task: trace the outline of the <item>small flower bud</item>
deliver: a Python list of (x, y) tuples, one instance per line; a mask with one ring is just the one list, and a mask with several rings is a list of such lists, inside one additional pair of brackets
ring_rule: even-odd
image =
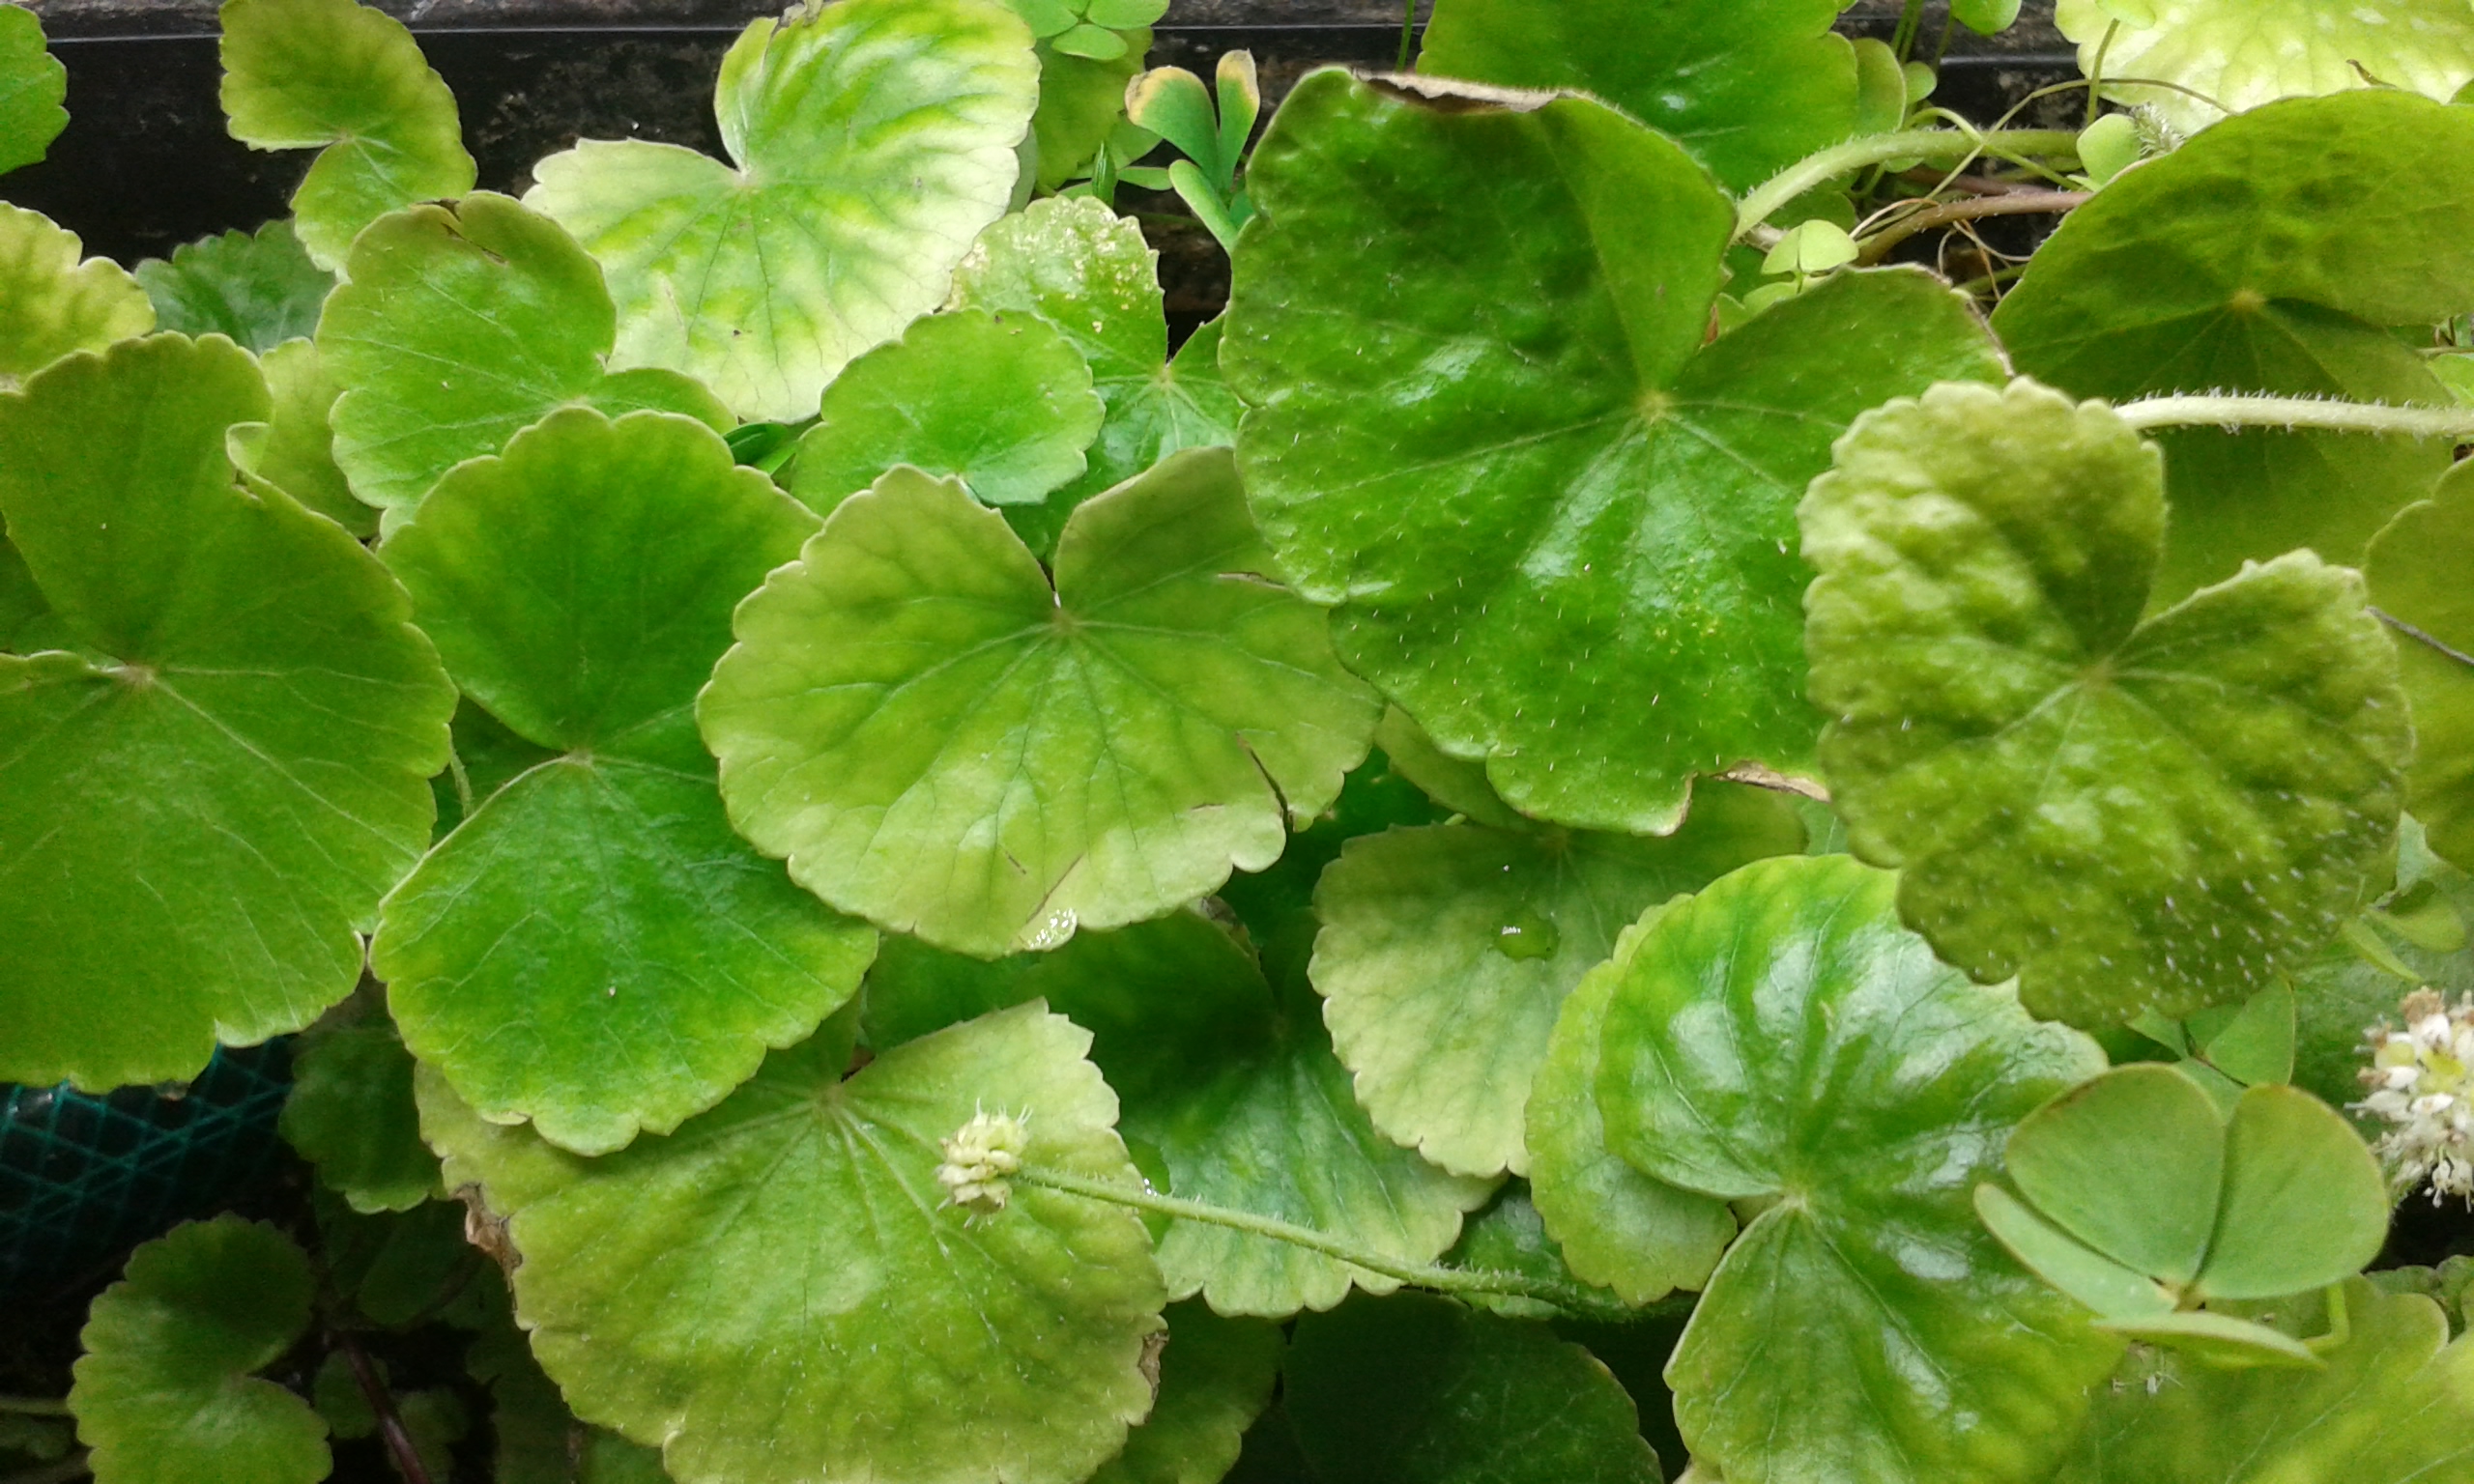
[(2406, 996), (2402, 1006), (2403, 1030), (2375, 1025), (2365, 1034), (2371, 1063), (2358, 1073), (2368, 1095), (2351, 1108), (2393, 1126), (2373, 1146), (2396, 1182), (2408, 1186), (2429, 1182), (2434, 1202), (2453, 1194), (2474, 1203), (2474, 997), (2462, 997), (2453, 1009), (2429, 985)]
[(1024, 1121), (1006, 1114), (979, 1112), (953, 1136), (940, 1141), (945, 1159), (938, 1167), (935, 1177), (948, 1191), (948, 1203), (989, 1215), (1003, 1209), (1010, 1195), (1009, 1177), (1019, 1171), (1028, 1136)]

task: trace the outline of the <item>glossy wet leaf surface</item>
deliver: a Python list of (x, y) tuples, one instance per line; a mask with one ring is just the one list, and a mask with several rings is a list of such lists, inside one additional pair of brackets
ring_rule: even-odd
[(308, 1260), (297, 1244), (271, 1226), (227, 1215), (183, 1225), (133, 1252), (125, 1276), (96, 1298), (80, 1339), (84, 1349), (69, 1402), (97, 1477), (120, 1484), (175, 1484), (203, 1477), (237, 1484), (315, 1484), (331, 1468), (326, 1423), (289, 1389), (251, 1374), (282, 1357), (310, 1323), (314, 1281)]
[(1353, 841), (1322, 877), (1314, 901), (1322, 923), (1311, 970), (1335, 1044), (1378, 1129), (1451, 1171), (1480, 1176), (1527, 1170), (1523, 1112), (1566, 993), (1613, 949), (1617, 934), (1650, 905), (1699, 887), (1748, 860), (1799, 848), (1802, 829), (1777, 796), (1735, 785), (1706, 785), (1683, 830), (1663, 840), (1556, 830), (1508, 830), (1462, 823), (1393, 831)]
[(800, 1041), (853, 992), (875, 945), (867, 928), (823, 908), (729, 830), (710, 760), (696, 743), (690, 706), (712, 662), (728, 644), (731, 610), (815, 528), (815, 519), (755, 471), (735, 468), (722, 440), (687, 418), (639, 413), (613, 422), (589, 410), (568, 410), (515, 437), (504, 456), (459, 467), (382, 549), (465, 693), (528, 740), (559, 753), (493, 794), (390, 898), (372, 954), (408, 1043), (487, 1118), (530, 1118), (548, 1140), (596, 1154), (706, 1109), (754, 1070), (767, 1049)]
[[(2076, 1306), (2017, 1267), (1976, 1221), (1971, 1187), (1996, 1170), (2000, 1144), (2021, 1116), (2104, 1065), (2095, 1044), (2064, 1028), (2032, 1020), (2006, 991), (1971, 985), (1896, 921), (1893, 877), (1839, 856), (1757, 862), (1662, 913), (1641, 935), (1606, 1013), (1597, 1091), (1611, 1148), (1645, 1173), (1713, 1196), (1766, 1203), (1720, 1263), (1667, 1370), (1684, 1439), (1734, 1480), (2045, 1479), (2120, 1344), (2086, 1329)], [(1980, 1419), (1967, 1430), (1948, 1426), (1953, 1413)]]
[[(1332, 71), (1300, 83), (1255, 152), (1248, 187), (1265, 214), (1238, 255), (1223, 366), (1251, 407), (1239, 440), (1251, 499), (1284, 577), (1312, 601), (1335, 604), (1335, 646), (1454, 756), (1486, 758), (1491, 783), (1515, 809), (1575, 826), (1653, 833), (1676, 826), (1693, 777), (1754, 760), (1787, 773), (1808, 770), (1819, 719), (1804, 702), (1800, 598), (1809, 574), (1795, 554), (1793, 505), (1846, 421), (1864, 409), (1938, 380), (1994, 375), (1992, 346), (1971, 311), (1936, 280), (1910, 270), (1842, 275), (1705, 346), (1734, 209), (1680, 148), (1597, 102), (1567, 98), (1522, 112), (1487, 105), (1435, 106)], [(1370, 243), (1385, 271), (1366, 271)]]
[(731, 419), (709, 392), (667, 371), (608, 372), (617, 321), (599, 268), (557, 224), (503, 196), (478, 191), (452, 208), (428, 204), (388, 215), (356, 243), (350, 281), (331, 299), (317, 335), (322, 364), (340, 391), (331, 415), (334, 456), (361, 500), (405, 512), (449, 469), (465, 459), (497, 452), (515, 432), (565, 405), (590, 405), (614, 415), (638, 409), (681, 413), (724, 429)]
[(2417, 745), (2407, 776), (2407, 806), (2427, 827), (2431, 848), (2461, 868), (2474, 863), (2474, 594), (2460, 579), (2462, 554), (2474, 548), (2474, 467), (2459, 467), (2442, 479), (2431, 499), (2408, 506), (2372, 544), (2365, 570), (2371, 601), (2402, 627), (2395, 635), (2401, 674), (2411, 704)]
[(289, 219), (266, 222), (254, 232), (230, 231), (181, 245), (167, 258), (143, 260), (132, 272), (155, 305), (158, 327), (194, 336), (218, 332), (261, 356), (286, 340), (314, 332), (321, 308), (335, 280), (332, 274), (310, 260)]
[(72, 652), (0, 659), (0, 731), (22, 740), (0, 762), (0, 881), (43, 883), (0, 891), (0, 1075), (39, 1083), (69, 1076), (91, 1088), (193, 1076), (219, 1040), (242, 1044), (303, 1027), (354, 986), (378, 900), (425, 846), (433, 809), (426, 779), (444, 763), (452, 691), (399, 585), (345, 531), (269, 488), (239, 483), (223, 451), (229, 426), (266, 415), (267, 394), (254, 363), (227, 342), (163, 335), (64, 363), (0, 401), (0, 510)]
[(40, 160), (68, 121), (62, 104), (66, 92), (66, 69), (47, 52), (42, 20), (26, 7), (13, 6), (0, 14), (0, 174)]
[(1319, 813), (1365, 752), (1376, 716), (1371, 696), (1332, 658), (1320, 612), (1256, 575), (1269, 566), (1224, 451), (1196, 449), (1075, 512), (1057, 550), (1054, 584), (1001, 520), (953, 483), (900, 470), (838, 506), (796, 563), (774, 573), (736, 615), (737, 640), (699, 704), (705, 740), (718, 756), (734, 825), (831, 905), (946, 948), (987, 956), (1062, 942), (1080, 926), (1108, 927), (1158, 915), (1280, 855), (1294, 818)]
[(1029, 125), (1038, 89), (1027, 29), (996, 0), (850, 0), (777, 21), (753, 21), (723, 61), (715, 105), (731, 165), (673, 144), (589, 140), (538, 163), (528, 204), (561, 221), (603, 266), (619, 314), (617, 365), (665, 367), (700, 379), (743, 418), (797, 420), (816, 413), (820, 393), (845, 363), (943, 300), (952, 269), (980, 229), (1002, 214), (1017, 173), (1015, 147)]
[(155, 313), (142, 287), (116, 264), (105, 258), (83, 258), (81, 240), (39, 214), (0, 203), (0, 389), (77, 350), (100, 350), (116, 340), (143, 334), (155, 326)]
[(1116, 1452), (1152, 1403), (1137, 1360), (1160, 1321), (1162, 1294), (1141, 1222), (1126, 1210), (1018, 1184), (1003, 1211), (983, 1218), (942, 1204), (939, 1144), (985, 1107), (1024, 1118), (1031, 1163), (1125, 1184), (1136, 1178), (1114, 1132), (1115, 1098), (1081, 1055), (1088, 1036), (1032, 1005), (907, 1042), (843, 1080), (849, 1039), (829, 1032), (782, 1053), (720, 1106), (665, 1136), (590, 1163), (558, 1154), (523, 1130), (487, 1126), (424, 1074), (424, 1131), (447, 1155), (450, 1184), (476, 1180), (525, 1261), (515, 1280), (518, 1311), (542, 1364), (582, 1418), (663, 1446), (668, 1472), (682, 1484), (758, 1484), (873, 1471), (890, 1477), (1009, 1477), (1029, 1484), (1075, 1484)]
[(320, 153), (291, 200), (301, 242), (321, 268), (340, 269), (356, 235), (377, 216), (419, 201), (460, 196), (475, 185), (475, 162), (464, 147), (455, 100), (403, 24), (383, 12), (346, 0), (227, 0), (221, 10), (222, 107), (234, 137), (261, 150), (318, 148)]
[(1813, 699), (1833, 716), (1821, 756), (1854, 848), (1868, 861), (1902, 866), (1901, 911), (1948, 958), (1986, 982), (2020, 974), (2022, 999), (2037, 1013), (2096, 1026), (2150, 1010), (2172, 1016), (2258, 992), (2360, 906), (2394, 835), (2408, 725), (2390, 642), (2364, 607), (2359, 576), (2300, 552), (2276, 558), (2142, 622), (2139, 614), (2166, 523), (2159, 455), (2112, 414), (2023, 381), (2004, 391), (1949, 385), (1870, 414), (1839, 444), (1837, 469), (1815, 483), (1803, 506), (1806, 555), (1823, 572), (1808, 600)]
[[(2447, 406), (2449, 394), (2387, 326), (2423, 327), (2474, 308), (2474, 249), (2447, 203), (2474, 189), (2474, 111), (2382, 89), (2278, 103), (2207, 130), (2181, 149), (2127, 173), (2064, 220), (1993, 317), (2020, 371), (2077, 395), (2126, 401), (2143, 395), (2230, 390)], [(2330, 562), (2359, 563), (2367, 542), (2401, 506), (2425, 496), (2451, 457), (2445, 441), (2201, 427), (2161, 431), (2172, 514), (2151, 611), (2237, 573), (2241, 565), (2307, 546)]]

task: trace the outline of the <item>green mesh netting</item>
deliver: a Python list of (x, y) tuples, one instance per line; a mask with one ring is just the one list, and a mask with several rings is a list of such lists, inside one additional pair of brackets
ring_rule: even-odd
[(265, 1169), (277, 1142), (274, 1124), (289, 1086), (289, 1048), (280, 1041), (245, 1050), (219, 1049), (200, 1077), (175, 1096), (151, 1087), (123, 1088), (98, 1097), (70, 1089), (0, 1083), (0, 1295), (48, 1284), (116, 1262), (129, 1244), (158, 1235), (183, 1218), (214, 1209)]

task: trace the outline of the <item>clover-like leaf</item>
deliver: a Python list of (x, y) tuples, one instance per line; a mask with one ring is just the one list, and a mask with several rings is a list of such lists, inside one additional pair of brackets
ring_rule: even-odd
[(644, 412), (613, 421), (589, 409), (566, 409), (515, 437), (503, 455), (459, 466), (382, 549), (464, 692), (524, 738), (559, 753), (496, 792), (390, 896), (371, 955), (408, 1045), (488, 1119), (530, 1118), (546, 1139), (600, 1154), (707, 1108), (754, 1071), (767, 1049), (799, 1042), (853, 992), (875, 946), (868, 928), (825, 910), (732, 833), (689, 708), (729, 638), (732, 608), (815, 528), (815, 519), (755, 471), (735, 468), (724, 441), (690, 419)]
[(37, 213), (0, 203), (0, 391), (72, 351), (101, 349), (116, 341), (144, 334), (155, 325), (155, 313), (143, 288), (116, 264), (105, 258), (81, 259), (82, 240)]
[(792, 494), (817, 511), (825, 513), (900, 463), (932, 474), (961, 478), (979, 500), (993, 505), (1031, 504), (1085, 471), (1084, 450), (1098, 431), (1105, 412), (1081, 355), (1052, 328), (1033, 315), (964, 311), (917, 320), (902, 338), (853, 359), (823, 392), (819, 423), (800, 440), (788, 483)]
[(413, 1093), (414, 1064), (393, 1026), (377, 1016), (367, 1021), (318, 1029), (298, 1045), (293, 1058), (294, 1080), (279, 1122), (284, 1138), (316, 1167), (322, 1184), (342, 1195), (355, 1212), (407, 1211), (441, 1193), (437, 1159), (421, 1141)]
[(1038, 188), (1050, 192), (1087, 171), (1114, 127), (1125, 118), (1127, 85), (1142, 71), (1152, 39), (1150, 24), (1165, 12), (1165, 0), (1136, 0), (1113, 6), (1103, 3), (1079, 14), (1067, 0), (1007, 0), (1037, 39), (1035, 53), (1039, 68), (1039, 100), (1031, 129)]
[(1299, 1323), (1284, 1373), (1283, 1404), (1305, 1453), (1322, 1477), (1381, 1484), (1655, 1484), (1663, 1477), (1656, 1457), (1640, 1434), (1634, 1402), (1601, 1364), (1541, 1323), (1474, 1312), (1432, 1296), (1405, 1294), (1378, 1300), (1358, 1299), (1332, 1313), (1308, 1316)]
[(0, 894), (0, 1078), (105, 1087), (194, 1076), (219, 1040), (242, 1044), (303, 1027), (354, 987), (378, 901), (426, 845), (433, 806), (425, 780), (443, 765), (453, 692), (398, 585), (347, 532), (269, 486), (237, 478), (223, 449), (230, 425), (267, 416), (268, 395), (252, 358), (225, 340), (160, 335), (64, 360), (0, 400), (0, 511), (71, 651), (0, 659), (0, 732), (18, 740), (0, 761), (0, 875), (43, 888)]
[(1856, 51), (1830, 29), (1841, 8), (1835, 0), (1704, 0), (1646, 7), (1610, 0), (1439, 0), (1425, 32), (1418, 63), (1420, 72), (1521, 88), (1578, 90), (1605, 100), (1679, 141), (1730, 190), (1741, 192), (1793, 162), (1856, 132), (1858, 90)]
[(1377, 1128), (1450, 1171), (1476, 1176), (1527, 1172), (1523, 1111), (1565, 997), (1586, 972), (1608, 956), (1621, 930), (1654, 903), (1699, 887), (1750, 860), (1801, 848), (1802, 827), (1777, 794), (1719, 784), (1704, 789), (1683, 828), (1668, 839), (1452, 824), (1392, 831), (1352, 841), (1321, 877), (1314, 903), (1322, 922), (1310, 971), (1336, 1048)]
[(223, 0), (221, 104), (233, 137), (259, 150), (317, 148), (321, 151), (291, 200), (301, 244), (319, 267), (340, 270), (356, 235), (378, 216), (418, 201), (461, 196), (474, 186), (475, 165), (464, 147), (454, 98), (403, 24), (382, 11), (347, 0)]
[(1838, 446), (1836, 469), (1815, 481), (1803, 506), (1806, 555), (1823, 573), (1807, 600), (1814, 699), (1832, 715), (1822, 760), (1857, 854), (1901, 867), (1900, 909), (1945, 958), (1987, 982), (2017, 974), (2028, 1008), (2083, 1025), (2117, 1022), (2145, 1010), (2172, 1016), (2251, 994), (2327, 937), (2363, 902), (2394, 837), (2409, 728), (2392, 646), (2363, 605), (2360, 578), (2302, 551), (2252, 568), (2143, 622), (2139, 614), (2166, 524), (2159, 453), (2111, 412), (2022, 380), (2004, 390), (1951, 385), (1868, 414)]
[(2087, 1329), (2075, 1307), (2017, 1268), (1978, 1223), (1971, 1199), (2013, 1124), (2056, 1093), (2103, 1068), (2101, 1051), (2080, 1034), (2030, 1018), (2006, 990), (1973, 985), (1897, 923), (1894, 877), (1835, 855), (1751, 864), (1655, 917), (1635, 946), (1606, 1013), (1597, 1093), (1610, 1146), (1639, 1170), (1691, 1190), (1762, 1206), (1716, 1270), (1667, 1370), (1684, 1441), (1735, 1481), (2044, 1480), (2086, 1407), (2086, 1389), (2115, 1362), (2122, 1345)]
[(1144, 471), (1165, 457), (1185, 448), (1231, 444), (1242, 409), (1221, 381), (1217, 359), (1221, 339), (1215, 324), (1197, 330), (1171, 360), (1156, 255), (1136, 222), (1089, 196), (1041, 200), (987, 229), (954, 273), (954, 300), (960, 305), (996, 311), (1027, 310), (1049, 321), (1083, 355), (1107, 414), (1096, 440), (1087, 450), (1088, 471), (1050, 499), (1058, 523), (1074, 504)]
[(292, 1241), (268, 1225), (228, 1215), (180, 1226), (132, 1253), (124, 1277), (94, 1299), (69, 1401), (100, 1484), (176, 1484), (207, 1478), (230, 1484), (316, 1484), (331, 1469), (326, 1424), (298, 1395), (251, 1374), (282, 1356), (308, 1326), (315, 1284), (307, 1258)]
[(2460, 555), (2474, 548), (2474, 463), (2452, 469), (2428, 500), (2408, 506), (2372, 542), (2365, 570), (2370, 599), (2399, 632), (2400, 672), (2411, 704), (2416, 745), (2407, 779), (2406, 804), (2425, 824), (2431, 849), (2460, 867), (2474, 866), (2474, 595), (2457, 578)]
[(1278, 1327), (1259, 1320), (1221, 1318), (1200, 1301), (1190, 1300), (1167, 1309), (1168, 1340), (1161, 1355), (1159, 1391), (1151, 1412), (1129, 1435), (1125, 1449), (1094, 1473), (1089, 1484), (1217, 1484), (1237, 1461), (1243, 1435), (1271, 1399), (1285, 1344)]
[(48, 52), (40, 17), (25, 6), (12, 5), (0, 11), (0, 174), (42, 160), (49, 144), (66, 126), (66, 69)]
[(193, 336), (218, 332), (262, 356), (284, 341), (313, 333), (322, 306), (335, 283), (333, 274), (310, 260), (289, 219), (265, 222), (255, 233), (232, 231), (182, 244), (166, 259), (142, 260), (132, 272), (155, 306), (158, 327)]
[(1586, 973), (1566, 998), (1531, 1091), (1526, 1117), (1532, 1201), (1575, 1276), (1613, 1289), (1626, 1304), (1645, 1305), (1678, 1289), (1697, 1290), (1706, 1283), (1739, 1228), (1726, 1201), (1677, 1186), (1635, 1168), (1609, 1149), (1595, 1092), (1605, 1014), (1642, 938), (1664, 907), (1654, 906), (1623, 929), (1607, 960)]
[[(1180, 912), (1116, 931), (1079, 936), (1054, 952), (984, 963), (894, 939), (869, 984), (869, 1027), (876, 1044), (1035, 996), (1094, 1033), (1092, 1055), (1125, 1102), (1120, 1127), (1154, 1184), (1172, 1194), (1306, 1225), (1402, 1262), (1429, 1263), (1453, 1244), (1465, 1213), (1484, 1202), (1489, 1183), (1451, 1176), (1378, 1134), (1354, 1098), (1310, 1003), (1280, 1005), (1255, 958), (1227, 929), (1193, 912)], [(1389, 1293), (1395, 1281), (1282, 1242), (1182, 1219), (1161, 1236), (1158, 1260), (1174, 1298), (1201, 1295), (1220, 1314), (1278, 1317), (1338, 1303), (1355, 1285)]]
[(2167, 0), (2127, 22), (2120, 7), (2101, 0), (2057, 0), (2054, 19), (2064, 36), (2078, 44), (2082, 68), (2104, 80), (2103, 97), (2143, 110), (2186, 134), (2278, 99), (2370, 87), (2402, 88), (2446, 102), (2474, 76), (2474, 14), (2453, 0), (2361, 0), (2339, 8), (2304, 0)]
[(1039, 86), (1027, 28), (998, 0), (846, 0), (752, 21), (724, 60), (715, 96), (723, 141), (737, 168), (675, 145), (590, 140), (537, 163), (528, 204), (559, 220), (603, 264), (619, 315), (616, 365), (666, 367), (700, 379), (744, 418), (796, 421), (814, 413), (820, 392), (846, 363), (944, 300), (952, 269), (980, 230), (1004, 211), (1019, 169), (1015, 150), (1031, 119)]
[(475, 1183), (522, 1259), (513, 1287), (537, 1357), (581, 1417), (662, 1447), (669, 1473), (682, 1484), (760, 1484), (822, 1477), (949, 1478), (1000, 1476), (1026, 1484), (1076, 1484), (1117, 1451), (1151, 1401), (1138, 1361), (1161, 1322), (1162, 1293), (1141, 1221), (1123, 1209), (1018, 1183), (1001, 1210), (983, 1216), (943, 1202), (940, 1145), (982, 1110), (1007, 1109), (1028, 1132), (1024, 1161), (1085, 1178), (1129, 1183), (1136, 1178), (1114, 1132), (1115, 1099), (1081, 1054), (1089, 1037), (1034, 1005), (997, 1013), (888, 1051), (844, 1081), (849, 1037), (828, 1032), (771, 1058), (752, 1081), (676, 1132), (589, 1162), (561, 1155), (527, 1132), (485, 1124), (425, 1070), (420, 1086), (425, 1132), (446, 1155), (449, 1184)]
[[(2093, 1410), (2055, 1484), (2410, 1484), (2463, 1477), (2474, 1465), (2474, 1341), (2449, 1341), (2449, 1326), (2437, 1304), (2417, 1294), (2384, 1294), (2357, 1277), (2343, 1286), (2348, 1331), (2341, 1341), (2316, 1349), (2322, 1367), (2219, 1369), (2165, 1350), (2134, 1351), (2111, 1384), (2096, 1388)], [(2304, 1324), (2323, 1324), (2316, 1299), (2279, 1306), (2275, 1318), (2288, 1332), (2307, 1333)]]
[[(2062, 221), (1993, 318), (2020, 371), (2075, 394), (2121, 402), (2151, 393), (2232, 390), (2448, 406), (2451, 396), (2388, 327), (2424, 327), (2474, 309), (2474, 245), (2446, 203), (2474, 192), (2474, 111), (2382, 89), (2278, 103), (2229, 121), (2124, 175)], [(2203, 426), (2161, 431), (2172, 512), (2151, 611), (2234, 574), (2242, 564), (2306, 546), (2330, 562), (2359, 562), (2368, 540), (2403, 505), (2426, 495), (2451, 456), (2447, 441)]]
[(407, 513), (450, 467), (468, 458), (497, 452), (513, 433), (564, 405), (588, 405), (615, 414), (636, 410), (678, 412), (725, 430), (730, 415), (707, 392), (683, 377), (660, 369), (608, 373), (617, 320), (597, 266), (556, 223), (502, 195), (476, 191), (453, 208), (425, 204), (380, 218), (355, 244), (348, 282), (330, 299), (316, 337), (323, 365), (341, 391), (332, 409), (333, 455), (360, 499)]
[(1800, 598), (1808, 575), (1793, 551), (1793, 503), (1857, 412), (1938, 380), (1996, 375), (1994, 349), (1971, 311), (1940, 281), (1912, 269), (1841, 275), (1706, 345), (1734, 208), (1703, 170), (1671, 142), (1590, 99), (1436, 101), (1327, 70), (1297, 86), (1255, 153), (1248, 187), (1265, 214), (1238, 256), (1223, 365), (1250, 411), (1239, 439), (1250, 497), (1284, 577), (1312, 601), (1335, 604), (1335, 646), (1454, 756), (1484, 759), (1497, 791), (1522, 813), (1582, 827), (1662, 833), (1682, 820), (1692, 778), (1754, 761), (1785, 774), (1808, 769), (1819, 720), (1804, 700)]
[(900, 469), (837, 507), (795, 563), (775, 572), (736, 614), (738, 643), (720, 663), (699, 707), (734, 826), (831, 905), (947, 948), (988, 956), (1064, 941), (1079, 926), (1108, 927), (1157, 915), (1277, 858), (1294, 820), (1319, 813), (1365, 752), (1377, 715), (1370, 695), (1333, 659), (1320, 612), (1255, 575), (1269, 566), (1225, 450), (1192, 450), (1075, 511), (1057, 549), (1054, 585), (1000, 518), (955, 484)]

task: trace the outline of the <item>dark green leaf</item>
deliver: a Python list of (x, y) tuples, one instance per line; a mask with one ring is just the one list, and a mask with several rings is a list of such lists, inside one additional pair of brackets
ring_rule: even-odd
[(322, 305), (335, 282), (332, 274), (310, 260), (288, 219), (266, 222), (254, 234), (233, 231), (181, 245), (167, 259), (151, 259), (138, 263), (133, 274), (152, 300), (159, 328), (195, 336), (217, 332), (261, 355), (289, 339), (307, 336), (315, 330)]

